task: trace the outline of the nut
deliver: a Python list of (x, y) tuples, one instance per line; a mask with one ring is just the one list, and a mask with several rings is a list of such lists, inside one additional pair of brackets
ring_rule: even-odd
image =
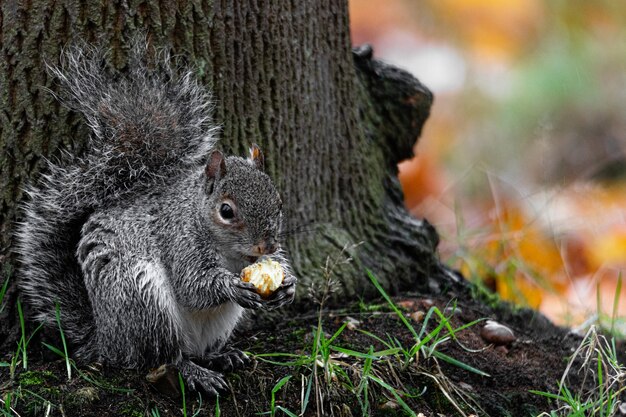
[(261, 260), (243, 269), (242, 272), (241, 277), (243, 281), (252, 283), (256, 288), (261, 297), (266, 298), (277, 289), (282, 283), (284, 279), (284, 271), (279, 263), (268, 258), (262, 258)]
[(481, 331), (481, 336), (486, 342), (495, 344), (496, 345), (506, 345), (511, 343), (515, 341), (516, 337), (511, 329), (495, 321), (491, 320), (487, 320), (486, 324)]

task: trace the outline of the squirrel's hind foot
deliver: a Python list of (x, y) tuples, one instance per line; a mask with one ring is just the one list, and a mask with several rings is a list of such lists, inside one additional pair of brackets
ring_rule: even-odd
[(251, 363), (251, 359), (242, 351), (231, 346), (227, 346), (220, 351), (206, 354), (201, 358), (192, 358), (195, 363), (207, 368), (213, 370), (223, 373), (229, 373), (245, 367)]
[(188, 359), (184, 359), (178, 364), (178, 368), (188, 388), (193, 391), (200, 391), (212, 397), (216, 397), (219, 394), (224, 394), (229, 391), (228, 386), (222, 374), (212, 370), (203, 367)]

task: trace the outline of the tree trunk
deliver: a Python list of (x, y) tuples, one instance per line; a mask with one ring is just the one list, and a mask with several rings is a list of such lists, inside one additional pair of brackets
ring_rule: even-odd
[(410, 75), (371, 59), (371, 50), (365, 47), (353, 53), (351, 47), (346, 0), (270, 2), (148, 0), (144, 1), (5, 0), (0, 3), (1, 50), (0, 69), (0, 189), (0, 226), (2, 255), (10, 253), (12, 224), (21, 217), (16, 207), (23, 198), (22, 187), (39, 176), (45, 158), (55, 158), (63, 151), (81, 153), (89, 131), (78, 115), (62, 107), (47, 90), (56, 91), (57, 86), (46, 71), (46, 64), (55, 65), (65, 45), (78, 38), (111, 49), (111, 66), (124, 72), (129, 43), (144, 33), (153, 46), (170, 48), (194, 67), (200, 80), (212, 89), (217, 105), (215, 116), (222, 129), (222, 146), (227, 153), (242, 154), (251, 142), (259, 143), (266, 156), (266, 166), (283, 196), (288, 234), (287, 245), (300, 280), (300, 293), (319, 278), (327, 257), (337, 258), (345, 245), (363, 243), (345, 251), (357, 261), (334, 271), (342, 287), (337, 294), (354, 299), (372, 291), (363, 267), (371, 268), (386, 288), (393, 290), (409, 288), (443, 271), (435, 254), (437, 235), (429, 223), (411, 218), (403, 207), (396, 166), (397, 162), (412, 155), (412, 147), (428, 115), (432, 97), (429, 91)]

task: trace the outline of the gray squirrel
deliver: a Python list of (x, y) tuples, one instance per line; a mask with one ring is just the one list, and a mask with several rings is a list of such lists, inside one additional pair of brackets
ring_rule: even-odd
[[(64, 333), (73, 348), (73, 358), (127, 368), (148, 368), (170, 363), (176, 366), (190, 388), (213, 394), (226, 389), (222, 372), (243, 364), (248, 359), (240, 350), (226, 348), (226, 343), (245, 309), (274, 309), (289, 303), (294, 299), (296, 281), (279, 241), (282, 215), (281, 198), (263, 167), (263, 154), (254, 145), (248, 158), (225, 156), (216, 149), (217, 129), (210, 117), (211, 95), (195, 81), (190, 71), (178, 76), (167, 53), (152, 50), (138, 42), (129, 53), (128, 75), (120, 76), (106, 66), (106, 52), (83, 44), (64, 53), (59, 66), (51, 69), (63, 88), (62, 103), (81, 113), (92, 132), (85, 156), (63, 155), (63, 162), (49, 163), (47, 174), (26, 190), (29, 198), (23, 206), (23, 220), (18, 226), (16, 251), (21, 262), (20, 289), (40, 322), (55, 328), (57, 307)], [(241, 281), (240, 271), (264, 255), (280, 263), (286, 273), (282, 286), (267, 299), (260, 298), (252, 284)]]

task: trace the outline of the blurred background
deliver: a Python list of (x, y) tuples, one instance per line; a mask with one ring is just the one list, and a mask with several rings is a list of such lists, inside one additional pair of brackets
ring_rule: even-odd
[(625, 334), (626, 299), (620, 283), (626, 262), (626, 1), (601, 0), (349, 0), (353, 44), (371, 43), (376, 57), (410, 71), (435, 93), (435, 103), (415, 152), (417, 157), (400, 165), (400, 177), (405, 193), (405, 203), (414, 216), (427, 218), (442, 234), (441, 259), (499, 294), (502, 298), (539, 309), (559, 324), (575, 326), (597, 322)]

